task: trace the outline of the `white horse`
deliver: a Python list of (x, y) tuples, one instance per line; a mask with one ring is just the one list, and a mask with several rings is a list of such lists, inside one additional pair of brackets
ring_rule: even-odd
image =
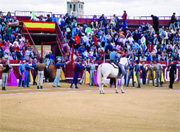
[[(118, 72), (119, 68), (118, 67), (113, 65), (109, 63), (102, 63), (102, 64), (98, 66), (97, 75), (97, 81), (99, 86), (100, 94), (104, 94), (104, 88), (103, 88), (105, 81), (107, 78), (108, 77), (112, 78), (116, 78), (116, 83), (115, 85), (116, 89), (116, 93), (118, 93), (117, 85), (118, 81)], [(121, 64), (123, 68), (128, 64), (128, 59), (124, 57), (120, 59), (120, 64)], [(121, 88), (121, 92), (124, 93), (123, 84), (122, 85), (122, 80), (124, 76), (124, 74), (123, 76), (121, 72), (120, 78), (121, 82), (120, 80)]]

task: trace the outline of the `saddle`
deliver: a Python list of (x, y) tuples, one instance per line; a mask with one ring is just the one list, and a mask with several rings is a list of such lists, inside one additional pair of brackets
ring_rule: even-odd
[(118, 65), (112, 62), (111, 64), (114, 68), (118, 69), (120, 67)]
[(117, 64), (112, 62), (111, 64), (114, 68), (118, 69), (118, 77), (120, 77), (122, 71), (121, 70), (120, 66)]

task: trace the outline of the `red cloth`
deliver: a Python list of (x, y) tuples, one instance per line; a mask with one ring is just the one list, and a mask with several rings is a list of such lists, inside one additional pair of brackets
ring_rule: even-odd
[(95, 46), (96, 45), (98, 44), (97, 39), (95, 35), (92, 36)]
[(122, 15), (122, 19), (127, 19), (127, 15), (124, 11), (123, 17)]
[(148, 43), (147, 48), (147, 50), (148, 48), (150, 52), (152, 52), (154, 48), (153, 44), (149, 45)]
[(74, 37), (76, 44), (79, 44), (80, 42), (80, 37), (78, 35), (74, 36)]
[(13, 46), (13, 50), (16, 51), (20, 51), (20, 50), (19, 46), (15, 46), (17, 47)]

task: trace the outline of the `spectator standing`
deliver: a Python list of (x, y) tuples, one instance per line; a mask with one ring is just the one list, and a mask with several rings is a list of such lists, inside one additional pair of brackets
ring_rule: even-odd
[(52, 19), (48, 13), (46, 21), (49, 22), (53, 21), (52, 20)]
[(156, 33), (158, 34), (159, 30), (159, 18), (157, 16), (151, 15), (153, 22), (153, 27)]
[(123, 22), (123, 28), (127, 28), (127, 14), (125, 10), (124, 11), (124, 12), (122, 16)]
[(174, 30), (176, 30), (176, 21), (177, 23), (176, 13), (172, 13), (174, 14), (171, 16), (171, 19), (169, 29), (170, 31), (173, 27)]

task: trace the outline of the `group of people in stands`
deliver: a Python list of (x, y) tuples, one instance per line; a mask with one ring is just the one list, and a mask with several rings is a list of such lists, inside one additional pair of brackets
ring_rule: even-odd
[(25, 59), (29, 60), (30, 57), (35, 59), (36, 55), (34, 51), (31, 47), (28, 39), (25, 38), (22, 34), (22, 28), (16, 23), (20, 22), (15, 18), (17, 17), (12, 17), (10, 12), (8, 12), (6, 16), (4, 16), (0, 15), (0, 58), (2, 59), (17, 60), (21, 60)]
[[(150, 61), (164, 61), (175, 60), (175, 61), (179, 60), (180, 52), (180, 24), (179, 20), (176, 16), (176, 12), (172, 15), (169, 26), (162, 26), (164, 25), (159, 26), (159, 20), (157, 16), (151, 15), (153, 21), (153, 25), (147, 23), (143, 23), (138, 27), (134, 30), (128, 30), (127, 19), (127, 14), (125, 10), (121, 18), (120, 18), (114, 14), (112, 19), (107, 19), (103, 14), (99, 18), (94, 17), (92, 22), (89, 24), (83, 23), (85, 24), (77, 24), (77, 18), (68, 14), (61, 16), (57, 18), (54, 13), (50, 18), (50, 15), (47, 15), (46, 19), (42, 16), (37, 20), (46, 21), (53, 21), (58, 23), (67, 41), (70, 45), (74, 45), (74, 52), (76, 56), (81, 56), (82, 58), (87, 57), (85, 58), (93, 57), (97, 60), (109, 59), (109, 54), (114, 48), (118, 49), (121, 55), (126, 54), (131, 60)], [(36, 16), (32, 14), (31, 20), (36, 20), (33, 16)]]

